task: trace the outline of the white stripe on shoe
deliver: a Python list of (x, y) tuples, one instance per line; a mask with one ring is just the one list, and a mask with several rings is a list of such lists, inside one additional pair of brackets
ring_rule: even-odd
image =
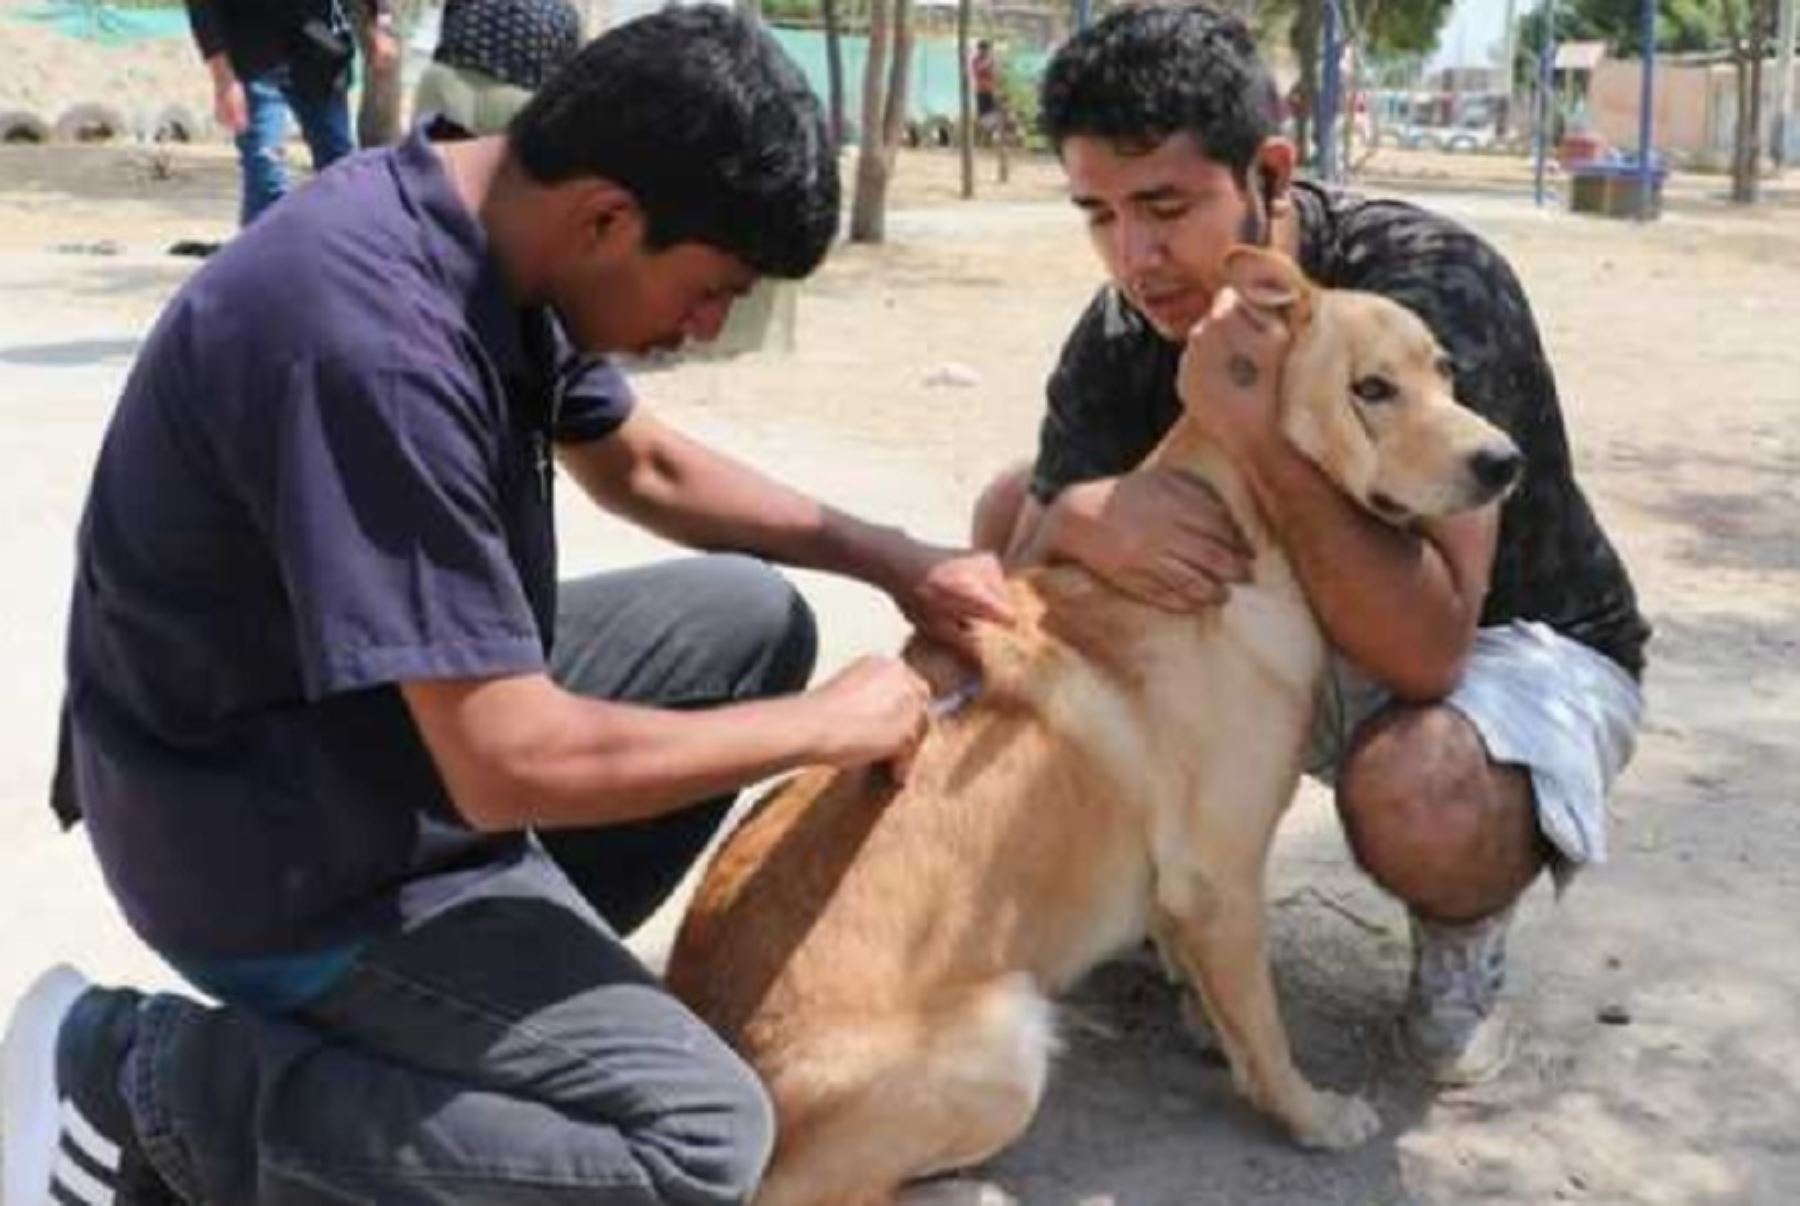
[(0, 1127), (4, 1141), (3, 1178), (0, 1200), (6, 1206), (52, 1206), (51, 1173), (60, 1149), (61, 1122), (56, 1079), (56, 1043), (63, 1022), (75, 1002), (89, 986), (87, 980), (72, 968), (60, 965), (41, 975), (15, 1007), (0, 1054)]
[(117, 1172), (122, 1153), (119, 1146), (104, 1136), (86, 1119), (72, 1099), (65, 1098), (62, 1103), (61, 1114), (62, 1133), (67, 1135), (81, 1152), (108, 1172)]
[(52, 1171), (52, 1189), (59, 1188), (86, 1206), (114, 1206), (115, 1188), (103, 1182), (84, 1168), (65, 1150), (59, 1150), (55, 1166)]

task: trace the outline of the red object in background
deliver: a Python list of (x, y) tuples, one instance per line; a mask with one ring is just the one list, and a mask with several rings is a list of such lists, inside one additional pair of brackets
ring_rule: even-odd
[(970, 68), (974, 90), (977, 94), (985, 93), (993, 96), (997, 91), (998, 77), (996, 60), (989, 49), (983, 48), (977, 50), (971, 58)]
[(1571, 132), (1564, 135), (1558, 147), (1557, 158), (1560, 166), (1566, 170), (1578, 165), (1592, 162), (1602, 157), (1605, 147), (1603, 140), (1596, 134)]

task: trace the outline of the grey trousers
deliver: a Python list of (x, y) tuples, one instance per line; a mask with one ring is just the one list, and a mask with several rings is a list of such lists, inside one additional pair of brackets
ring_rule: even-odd
[[(730, 801), (714, 801), (656, 822), (552, 837), (523, 863), (413, 930), (375, 942), (319, 1000), (282, 1019), (163, 994), (146, 1001), (121, 1081), (146, 1152), (185, 1201), (216, 1206), (265, 1206), (560, 1203), (708, 1206), (749, 1200), (773, 1144), (772, 1111), (752, 1072), (633, 958), (616, 937), (654, 909), (704, 845)], [(810, 674), (816, 644), (811, 614), (784, 580), (748, 558), (719, 556), (583, 580), (564, 587), (552, 673), (572, 689), (603, 697), (691, 707), (797, 690)]]

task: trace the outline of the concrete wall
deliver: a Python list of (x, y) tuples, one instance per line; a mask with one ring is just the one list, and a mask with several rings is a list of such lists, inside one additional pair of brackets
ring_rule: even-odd
[[(1728, 163), (1736, 124), (1735, 75), (1730, 63), (1703, 64), (1662, 59), (1657, 62), (1654, 79), (1653, 145), (1679, 163), (1705, 167), (1723, 167)], [(1588, 95), (1588, 116), (1593, 129), (1615, 147), (1637, 147), (1641, 75), (1638, 61), (1608, 60), (1601, 62), (1592, 73)], [(1763, 137), (1766, 141), (1772, 128), (1776, 89), (1776, 65), (1771, 61), (1764, 66)], [(1789, 163), (1800, 157), (1800, 125), (1799, 121), (1787, 131)], [(1800, 65), (1796, 66), (1796, 79), (1800, 82)]]

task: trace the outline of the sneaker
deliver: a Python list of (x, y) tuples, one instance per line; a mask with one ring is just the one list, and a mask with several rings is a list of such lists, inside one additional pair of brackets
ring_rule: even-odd
[(1505, 981), (1505, 943), (1512, 912), (1510, 908), (1480, 921), (1464, 924), (1444, 924), (1412, 916), (1413, 968), (1399, 1030), (1401, 1048), (1439, 1086), (1469, 1086), (1493, 1079), (1505, 1068), (1513, 1053), (1517, 1034), (1500, 994)]
[(4, 1206), (178, 1206), (180, 1201), (155, 1172), (138, 1143), (118, 1083), (119, 1070), (135, 1036), (139, 993), (96, 989), (74, 969), (60, 965), (41, 976), (15, 1007), (0, 1053), (0, 1091), (3, 1095)]

